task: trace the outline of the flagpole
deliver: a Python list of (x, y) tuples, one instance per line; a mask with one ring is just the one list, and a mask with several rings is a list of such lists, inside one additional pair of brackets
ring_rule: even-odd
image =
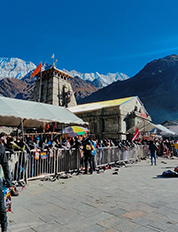
[(42, 70), (40, 70), (40, 80), (39, 93), (39, 98), (38, 100), (40, 103), (41, 99), (41, 92), (42, 80), (42, 76), (41, 76), (42, 74)]
[(40, 102), (41, 98), (41, 78), (40, 76), (40, 80), (39, 93), (39, 97), (38, 101)]

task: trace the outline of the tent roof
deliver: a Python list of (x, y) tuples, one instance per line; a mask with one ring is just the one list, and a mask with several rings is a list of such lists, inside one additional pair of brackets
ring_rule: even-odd
[(128, 130), (127, 129), (127, 133), (133, 134), (135, 131), (138, 126), (139, 131), (142, 132), (143, 131), (148, 132), (152, 130), (152, 129), (156, 127), (156, 125), (148, 121), (143, 121), (138, 124), (132, 127)]
[(11, 98), (1, 97), (0, 98), (0, 126), (10, 126), (15, 127), (19, 125), (22, 118), (24, 121), (23, 127), (37, 127), (42, 126), (43, 122), (57, 122), (67, 124), (76, 124), (81, 125), (88, 124), (72, 113), (67, 109), (63, 107), (48, 104), (36, 102), (21, 100)]
[(128, 130), (127, 129), (127, 133), (133, 134), (138, 126), (139, 131), (141, 132), (145, 131), (143, 132), (148, 132), (154, 129), (157, 129), (161, 131), (163, 135), (164, 134), (170, 134), (175, 135), (175, 132), (172, 131), (165, 127), (160, 124), (154, 124), (148, 121), (143, 121), (139, 123), (139, 124), (132, 127)]
[(160, 130), (162, 135), (169, 135), (167, 134), (171, 135), (173, 135), (177, 134), (173, 131), (160, 124), (157, 124), (156, 127), (156, 129)]

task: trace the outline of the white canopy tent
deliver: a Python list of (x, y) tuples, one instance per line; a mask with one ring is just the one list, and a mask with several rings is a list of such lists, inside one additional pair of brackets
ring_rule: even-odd
[(156, 127), (157, 126), (149, 121), (143, 121), (141, 122), (136, 125), (132, 127), (128, 130), (127, 129), (127, 133), (132, 134), (134, 134), (135, 131), (138, 126), (139, 131), (142, 132), (148, 132), (152, 130), (152, 129)]
[(177, 134), (173, 131), (172, 131), (164, 126), (160, 124), (157, 124), (155, 129), (154, 127), (155, 130), (155, 133), (158, 133), (159, 131), (160, 135), (164, 136), (169, 135), (175, 135)]
[(48, 104), (36, 102), (21, 100), (11, 98), (1, 97), (0, 98), (0, 126), (4, 126), (17, 127), (23, 120), (23, 127), (30, 127), (30, 128), (34, 127), (38, 127), (43, 125), (43, 122), (49, 123), (52, 122), (56, 122), (71, 125), (69, 124), (85, 125), (89, 123), (85, 122), (81, 119), (72, 113), (67, 109), (63, 107)]
[(143, 122), (143, 121), (139, 123), (139, 124), (132, 127), (128, 130), (127, 129), (127, 133), (133, 134), (138, 126), (139, 131), (142, 132), (149, 132), (153, 130), (154, 128), (157, 132), (159, 130), (161, 135), (175, 135), (176, 133), (163, 126), (160, 124), (154, 124), (148, 121)]

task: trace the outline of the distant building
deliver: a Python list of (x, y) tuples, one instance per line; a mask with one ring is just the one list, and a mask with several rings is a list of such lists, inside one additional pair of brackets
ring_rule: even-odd
[(38, 79), (37, 78), (35, 86), (30, 100), (35, 101), (41, 102), (54, 105), (65, 106), (63, 107), (73, 106), (77, 105), (73, 90), (71, 86), (70, 79), (73, 78), (73, 77), (62, 71), (56, 68), (53, 61), (53, 65), (50, 69), (43, 71), (37, 75)]
[(83, 104), (67, 108), (85, 121), (89, 122), (89, 126), (90, 132), (94, 136), (99, 139), (107, 138), (118, 139), (122, 140), (125, 139), (131, 139), (134, 132), (128, 134), (128, 129), (132, 128), (136, 125), (143, 123), (143, 125), (147, 125), (151, 122), (151, 118), (139, 98), (135, 96), (136, 97), (130, 97), (106, 101)]

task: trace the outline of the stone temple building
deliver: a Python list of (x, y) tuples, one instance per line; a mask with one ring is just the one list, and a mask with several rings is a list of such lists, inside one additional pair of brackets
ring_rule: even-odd
[[(91, 135), (98, 139), (108, 138), (124, 140), (122, 139), (131, 139), (133, 135), (134, 131), (129, 134), (128, 130), (136, 125), (142, 124), (144, 128), (151, 123), (151, 118), (140, 100), (137, 96), (133, 96), (135, 97), (130, 97), (119, 99), (83, 104), (67, 108), (85, 121), (89, 122), (89, 127)], [(144, 134), (144, 130), (143, 131)]]
[(33, 93), (30, 100), (59, 106), (68, 107), (68, 111), (69, 110), (80, 118), (89, 123), (90, 134), (94, 137), (100, 139), (106, 138), (119, 139), (131, 139), (133, 135), (135, 129), (131, 129), (138, 125), (143, 125), (146, 129), (145, 125), (149, 125), (151, 121), (151, 118), (146, 110), (144, 106), (138, 97), (129, 97), (125, 98), (99, 102), (77, 105), (73, 90), (70, 81), (73, 77), (66, 73), (56, 68), (53, 61), (53, 66), (50, 68), (37, 74), (37, 78)]
[(56, 68), (54, 63), (53, 61), (53, 66), (47, 70), (38, 73), (36, 83), (30, 100), (35, 101), (41, 102), (49, 104), (62, 106), (66, 107), (73, 106), (77, 105), (73, 90), (71, 86), (70, 79), (73, 78), (73, 77), (66, 73)]

